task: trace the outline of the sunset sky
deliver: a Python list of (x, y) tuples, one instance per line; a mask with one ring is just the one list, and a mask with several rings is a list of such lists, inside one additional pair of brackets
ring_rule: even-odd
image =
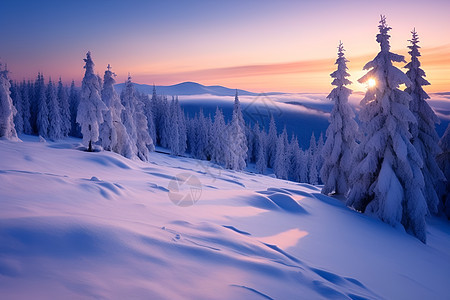
[[(331, 88), (329, 75), (333, 70), (339, 39), (344, 43), (352, 82), (364, 74), (363, 67), (380, 49), (375, 39), (380, 14), (385, 14), (391, 28), (391, 51), (408, 56), (406, 47), (413, 27), (418, 31), (422, 48), (422, 65), (432, 85), (426, 91), (433, 92), (450, 91), (450, 0), (413, 1), (382, 0), (374, 1), (344, 1), (325, 0), (303, 1), (79, 1), (42, 1), (0, 0), (0, 59), (9, 66), (12, 78), (18, 80), (34, 78), (39, 71), (55, 79), (61, 76), (66, 83), (73, 79), (79, 84), (83, 75), (83, 59), (87, 51), (91, 50), (98, 74), (102, 75), (109, 62), (118, 76), (117, 82), (124, 81), (129, 71), (136, 83), (168, 85), (186, 81), (193, 81), (208, 85), (220, 85), (260, 92), (278, 91), (293, 92), (328, 92)], [(355, 84), (351, 88), (362, 91), (363, 86)]]

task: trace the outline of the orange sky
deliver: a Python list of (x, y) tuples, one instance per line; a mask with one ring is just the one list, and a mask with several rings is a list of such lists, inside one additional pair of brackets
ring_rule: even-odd
[[(230, 87), (238, 86), (257, 92), (281, 91), (286, 92), (323, 92), (331, 88), (329, 75), (334, 69), (335, 58), (329, 58), (285, 63), (263, 64), (248, 65), (229, 67), (203, 69), (188, 71), (157, 73), (138, 73), (133, 76), (137, 82), (157, 82), (161, 85), (168, 85), (188, 80), (198, 82), (207, 85), (215, 85), (219, 82), (223, 85)], [(437, 47), (421, 49), (421, 64), (427, 75), (427, 80), (432, 84), (425, 89), (430, 92), (440, 92), (450, 90), (450, 44)], [(349, 72), (353, 83), (350, 87), (356, 91), (364, 91), (366, 87), (356, 81), (365, 73), (363, 66), (377, 54), (375, 53), (370, 55), (364, 55), (353, 57), (347, 53)], [(404, 56), (407, 62), (409, 55), (406, 50), (393, 51)], [(399, 68), (405, 64), (397, 64)]]

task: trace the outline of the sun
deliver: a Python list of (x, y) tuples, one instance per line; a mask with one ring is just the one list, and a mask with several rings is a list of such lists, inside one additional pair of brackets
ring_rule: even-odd
[(368, 79), (367, 83), (369, 88), (371, 88), (375, 87), (376, 83), (375, 79), (371, 78), (369, 79)]

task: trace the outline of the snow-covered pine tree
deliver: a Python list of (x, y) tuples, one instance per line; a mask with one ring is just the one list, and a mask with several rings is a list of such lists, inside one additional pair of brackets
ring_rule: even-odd
[(160, 126), (160, 142), (162, 147), (167, 148), (169, 147), (170, 127), (170, 106), (168, 100), (166, 96), (165, 96), (159, 101), (160, 105), (159, 110), (160, 115), (159, 119), (160, 123), (159, 128)]
[(170, 118), (168, 134), (169, 134), (168, 141), (168, 148), (169, 148), (172, 155), (178, 156), (182, 154), (179, 150), (179, 142), (180, 136), (179, 127), (179, 123), (177, 110), (175, 102), (175, 99), (172, 95), (172, 100), (169, 107), (170, 114)]
[(273, 166), (274, 172), (277, 178), (284, 179), (288, 179), (289, 163), (289, 156), (290, 158), (289, 151), (290, 151), (286, 127), (285, 126), (283, 130), (278, 138), (275, 161)]
[(27, 83), (25, 80), (21, 83), (20, 88), (22, 100), (22, 109), (23, 127), (24, 125), (23, 132), (26, 134), (32, 134), (33, 132), (31, 124), (31, 117), (30, 104), (31, 96), (30, 98), (31, 83)]
[(200, 109), (200, 113), (195, 113), (192, 119), (190, 119), (189, 123), (189, 127), (188, 136), (189, 142), (188, 142), (191, 155), (195, 158), (198, 158), (197, 155), (199, 152), (198, 150), (200, 145), (199, 144), (199, 114), (203, 113), (202, 109)]
[(299, 182), (303, 182), (306, 183), (309, 181), (308, 176), (308, 160), (309, 156), (308, 154), (308, 150), (303, 151), (302, 149), (301, 151), (301, 157), (300, 155), (301, 161), (301, 168), (298, 170), (299, 174)]
[(207, 120), (205, 116), (204, 115), (203, 109), (200, 109), (195, 125), (196, 130), (195, 131), (195, 140), (196, 144), (194, 148), (195, 149), (194, 153), (194, 157), (198, 158), (196, 159), (206, 160), (207, 156), (207, 150), (209, 142), (209, 132)]
[(38, 113), (37, 114), (36, 124), (39, 135), (45, 138), (48, 137), (49, 125), (50, 127), (49, 120), (49, 112), (46, 94), (46, 91), (43, 74), (38, 74), (38, 78), (36, 82), (36, 97)]
[(32, 132), (35, 134), (39, 133), (38, 132), (37, 122), (38, 106), (38, 100), (37, 102), (38, 96), (38, 80), (38, 76), (34, 82), (30, 81), (28, 81), (28, 87), (30, 99), (30, 124), (32, 128)]
[(11, 94), (11, 98), (13, 102), (14, 107), (15, 107), (17, 112), (14, 117), (14, 119), (15, 129), (17, 133), (23, 133), (24, 131), (23, 107), (23, 103), (22, 94), (21, 95), (19, 84), (16, 82), (12, 83), (11, 84), (11, 89), (10, 87)]
[(81, 130), (80, 126), (76, 121), (79, 103), (80, 101), (80, 96), (73, 80), (70, 87), (69, 96), (69, 102), (71, 121), (71, 128), (69, 134), (70, 135), (76, 137), (81, 137)]
[(259, 124), (257, 121), (254, 126), (255, 142), (255, 155), (256, 171), (259, 173), (263, 174), (266, 170), (267, 166), (266, 155), (265, 136), (265, 132), (264, 131), (259, 129)]
[(103, 124), (103, 112), (107, 110), (107, 108), (101, 99), (100, 91), (101, 89), (98, 77), (94, 72), (94, 63), (92, 60), (90, 52), (87, 52), (85, 60), (85, 75), (82, 82), (82, 87), (80, 100), (76, 121), (80, 124), (83, 137), (83, 143), (89, 152), (93, 151), (93, 144), (99, 140), (99, 127), (102, 122)]
[[(151, 138), (155, 141), (155, 145), (161, 145), (161, 139), (162, 117), (161, 109), (162, 105), (162, 97), (157, 95), (157, 93), (155, 85), (153, 85), (153, 90), (151, 100), (151, 108), (153, 115), (153, 119), (155, 130), (155, 139)], [(150, 134), (152, 134), (151, 131)]]
[(443, 213), (450, 219), (450, 124), (449, 124), (444, 134), (440, 140), (439, 145), (442, 150), (442, 152), (438, 155), (436, 160), (446, 179), (446, 182), (442, 181), (438, 182), (438, 187), (437, 191), (440, 198), (439, 211)]
[(49, 113), (49, 120), (48, 137), (53, 140), (58, 140), (62, 138), (62, 123), (60, 107), (58, 101), (57, 94), (55, 86), (50, 78), (47, 86), (46, 95)]
[(15, 129), (14, 120), (14, 116), (17, 112), (13, 104), (10, 94), (10, 89), (11, 85), (8, 76), (8, 71), (5, 65), (3, 69), (1, 62), (0, 65), (0, 139), (14, 140), (14, 141), (18, 140), (17, 133)]
[[(34, 82), (30, 82), (29, 88), (30, 94), (30, 108), (31, 118), (30, 120), (33, 131), (33, 133), (39, 134), (39, 128), (37, 123), (39, 110), (39, 101), (41, 93), (41, 87), (40, 82), (41, 76), (39, 72)], [(45, 93), (45, 88), (44, 91)]]
[(188, 118), (190, 117), (186, 118), (187, 137), (187, 152), (191, 154), (193, 157), (193, 150), (195, 147), (193, 144), (195, 140), (195, 126), (194, 122), (195, 118)]
[(156, 100), (156, 91), (154, 86), (154, 96), (153, 95), (151, 100), (148, 96), (149, 95), (145, 95), (145, 97), (143, 97), (144, 105), (144, 112), (147, 119), (147, 125), (150, 136), (151, 137), (154, 144), (156, 144), (156, 137), (155, 118), (153, 100), (153, 96)]
[(228, 158), (226, 162), (226, 167), (233, 170), (241, 170), (245, 168), (246, 164), (245, 160), (247, 153), (247, 143), (245, 133), (245, 126), (238, 96), (238, 91), (236, 91), (234, 106), (233, 110), (232, 119), (228, 127), (228, 140), (229, 142), (228, 153), (226, 153), (226, 157)]
[(335, 102), (330, 117), (330, 123), (326, 132), (326, 141), (321, 154), (324, 161), (321, 170), (321, 178), (324, 184), (322, 191), (323, 195), (333, 193), (344, 195), (349, 191), (348, 180), (351, 170), (352, 156), (356, 146), (356, 138), (358, 127), (354, 119), (355, 115), (348, 102), (348, 98), (352, 91), (345, 86), (351, 84), (351, 81), (346, 78), (350, 76), (347, 72), (347, 68), (346, 63), (349, 61), (345, 58), (343, 45), (340, 41), (338, 48), (338, 57), (336, 61), (337, 70), (330, 74), (333, 79), (332, 85), (336, 86), (327, 97), (329, 99)]
[[(111, 85), (111, 79), (114, 83), (114, 79), (111, 77), (116, 74), (111, 73), (111, 67), (108, 63), (107, 69), (104, 75), (104, 81), (101, 93), (102, 100), (108, 109), (103, 112), (103, 123), (100, 124), (99, 135), (99, 139), (104, 150), (108, 151), (112, 151), (118, 148), (118, 136), (115, 124), (113, 123), (116, 121), (121, 121), (119, 117), (123, 109), (123, 107), (118, 99), (113, 99), (114, 96), (118, 96), (114, 89), (113, 82)], [(118, 108), (119, 114), (114, 121), (113, 119), (113, 105), (112, 101), (116, 101), (114, 100), (118, 101), (120, 106)]]
[(317, 150), (317, 146), (314, 131), (311, 136), (309, 149), (308, 150), (308, 182), (311, 184), (316, 185), (319, 183), (318, 172), (318, 157), (320, 154)]
[(285, 156), (286, 150), (285, 152), (284, 144), (280, 135), (277, 140), (275, 156), (274, 164), (273, 165), (273, 169), (274, 173), (277, 178), (286, 179), (285, 173), (286, 169), (284, 163), (286, 159)]
[(431, 84), (425, 78), (425, 73), (420, 67), (420, 63), (419, 58), (421, 55), (419, 51), (420, 48), (418, 35), (415, 29), (413, 29), (409, 49), (411, 60), (405, 67), (408, 70), (406, 74), (413, 84), (405, 90), (411, 96), (410, 109), (417, 119), (417, 123), (413, 123), (410, 129), (412, 136), (412, 143), (415, 147), (422, 158), (423, 162), (422, 171), (425, 185), (423, 191), (425, 197), (427, 201), (428, 209), (431, 213), (437, 213), (439, 200), (436, 190), (439, 181), (445, 180), (443, 173), (439, 168), (436, 162), (436, 156), (441, 151), (438, 145), (439, 141), (438, 135), (435, 129), (435, 123), (439, 123), (439, 119), (426, 101), (429, 97), (422, 86)]
[(144, 100), (149, 96), (141, 94), (137, 94), (135, 98), (135, 121), (137, 133), (137, 148), (138, 152), (137, 154), (139, 158), (143, 161), (148, 161), (149, 157), (149, 152), (156, 150), (152, 139), (150, 136), (148, 129), (148, 121), (145, 115), (144, 108)]
[(290, 145), (289, 144), (290, 148), (289, 155), (290, 153), (289, 162), (289, 175), (288, 177), (294, 181), (300, 182), (300, 171), (303, 166), (302, 165), (302, 156), (301, 149), (300, 149), (297, 137), (293, 134), (291, 138)]
[[(133, 154), (130, 138), (124, 125), (121, 118), (124, 107), (121, 103), (119, 96), (114, 87), (116, 82), (114, 78), (115, 74), (111, 70), (110, 64), (104, 74), (103, 87), (101, 93), (102, 100), (108, 108), (108, 111), (105, 122), (101, 124), (101, 136), (102, 146), (125, 157), (130, 158), (134, 157), (134, 152)], [(106, 126), (106, 123), (112, 123), (112, 127)], [(110, 118), (111, 122), (108, 121)]]
[(205, 118), (206, 123), (207, 135), (207, 145), (205, 149), (206, 160), (211, 160), (212, 147), (211, 140), (211, 134), (213, 122), (212, 119), (211, 114), (207, 114), (209, 115)]
[(409, 131), (410, 125), (417, 122), (414, 116), (409, 109), (410, 95), (398, 89), (400, 84), (412, 85), (410, 79), (400, 70), (393, 66), (392, 62), (404, 62), (404, 57), (390, 52), (389, 36), (388, 32), (391, 28), (387, 25), (385, 17), (381, 16), (377, 41), (381, 45), (381, 50), (376, 57), (365, 65), (364, 69), (369, 71), (358, 81), (364, 83), (374, 79), (376, 84), (367, 90), (366, 94), (361, 103), (362, 107), (360, 113), (361, 128), (364, 135), (355, 153), (355, 160), (349, 182), (351, 188), (347, 204), (357, 210), (374, 216), (395, 227), (403, 225), (406, 231), (425, 243), (426, 239), (425, 216), (427, 212), (427, 205), (422, 191), (424, 184), (421, 168), (422, 162), (420, 155), (410, 141), (412, 137)]
[(215, 112), (213, 125), (212, 125), (210, 141), (211, 139), (211, 161), (221, 165), (225, 163), (224, 159), (227, 146), (227, 141), (224, 135), (226, 131), (226, 126), (223, 114), (221, 110), (217, 107)]
[[(179, 151), (182, 155), (186, 152), (187, 146), (187, 129), (184, 111), (183, 110), (179, 102), (178, 96), (176, 96), (175, 103), (179, 128), (179, 141), (178, 139), (179, 147)], [(211, 128), (212, 126), (212, 121), (210, 126)]]
[(273, 115), (271, 115), (271, 119), (269, 125), (269, 129), (266, 142), (267, 161), (267, 165), (269, 168), (273, 168), (274, 163), (276, 155), (276, 154), (277, 136), (278, 138), (277, 130), (275, 122)]
[(130, 146), (132, 151), (132, 157), (128, 157), (131, 158), (136, 157), (138, 151), (137, 148), (137, 135), (135, 119), (134, 120), (135, 112), (135, 107), (134, 103), (135, 93), (133, 86), (132, 87), (131, 77), (129, 76), (122, 91), (120, 95), (121, 103), (124, 107), (121, 117), (122, 121), (130, 140)]
[(247, 144), (247, 149), (246, 162), (247, 164), (256, 162), (255, 161), (255, 134), (252, 127), (248, 124), (246, 124), (245, 127), (245, 132)]
[(121, 100), (125, 109), (122, 113), (122, 120), (131, 140), (133, 153), (143, 161), (147, 161), (149, 156), (149, 151), (154, 151), (154, 144), (149, 134), (147, 120), (144, 113), (143, 103), (139, 95), (137, 95), (131, 80), (131, 76), (129, 75), (121, 94)]
[(67, 87), (63, 85), (61, 78), (59, 78), (59, 80), (57, 90), (57, 96), (60, 109), (61, 121), (61, 132), (63, 137), (67, 137), (69, 134), (71, 127), (71, 118), (69, 101), (69, 97), (67, 89)]

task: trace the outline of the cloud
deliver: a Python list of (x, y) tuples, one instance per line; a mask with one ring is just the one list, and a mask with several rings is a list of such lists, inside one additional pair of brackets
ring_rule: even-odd
[[(152, 82), (177, 83), (185, 81), (194, 81), (213, 84), (234, 83), (238, 84), (242, 87), (243, 82), (253, 88), (258, 85), (258, 82), (267, 82), (270, 77), (274, 77), (274, 84), (280, 83), (284, 80), (292, 80), (293, 76), (299, 80), (295, 84), (300, 89), (304, 89), (312, 85), (316, 89), (318, 88), (325, 92), (331, 88), (329, 75), (335, 68), (335, 58), (329, 58), (327, 59), (321, 59), (289, 62), (281, 63), (248, 65), (201, 69), (177, 72), (157, 73), (135, 74), (135, 77), (146, 82)], [(450, 43), (442, 46), (421, 49), (422, 54), (421, 61), (428, 78), (432, 85), (428, 90), (433, 92), (446, 91), (450, 90), (450, 78), (448, 74), (450, 70)], [(348, 52), (347, 54), (349, 61), (348, 65), (350, 74), (353, 76), (350, 79), (355, 83), (350, 87), (361, 92), (365, 87), (356, 82), (360, 75), (365, 74), (362, 70), (363, 66), (377, 54), (375, 53), (351, 57)], [(406, 48), (394, 52), (405, 56), (406, 61), (409, 55)], [(403, 64), (399, 64), (398, 67), (403, 67)], [(279, 86), (283, 88), (284, 84)]]
[(153, 74), (147, 74), (147, 76), (169, 78), (192, 78), (196, 80), (230, 78), (258, 76), (283, 74), (300, 73), (321, 72), (330, 70), (330, 66), (334, 63), (332, 59), (323, 59), (319, 60), (301, 61), (294, 62), (270, 64), (250, 65), (215, 68), (178, 72)]

